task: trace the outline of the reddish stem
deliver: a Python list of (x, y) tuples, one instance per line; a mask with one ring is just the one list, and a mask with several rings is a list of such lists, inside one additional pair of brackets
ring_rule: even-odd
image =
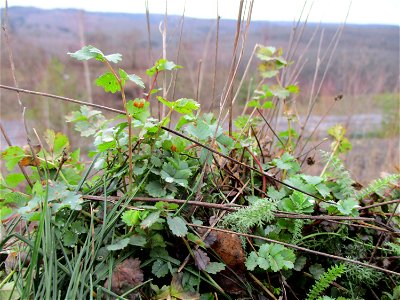
[(149, 101), (151, 93), (151, 92), (153, 89), (155, 85), (157, 78), (159, 72), (158, 71), (157, 69), (153, 79), (151, 86), (148, 93), (146, 97), (146, 101)]
[[(259, 160), (255, 155), (255, 154), (250, 151), (248, 147), (245, 147), (245, 148), (250, 154), (251, 155), (258, 166), (261, 172), (264, 173), (264, 171), (261, 164)], [(265, 175), (263, 173), (262, 177), (262, 181), (263, 183), (262, 188), (263, 194), (260, 196), (263, 198), (266, 191), (267, 179)]]

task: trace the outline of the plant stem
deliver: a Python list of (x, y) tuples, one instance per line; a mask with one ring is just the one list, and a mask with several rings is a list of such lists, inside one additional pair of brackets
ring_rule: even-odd
[(111, 65), (107, 60), (104, 60), (104, 61), (108, 68), (114, 76), (116, 79), (120, 87), (122, 100), (123, 102), (124, 109), (127, 120), (128, 126), (128, 153), (129, 173), (128, 177), (129, 185), (128, 183), (129, 191), (131, 191), (132, 187), (132, 176), (133, 172), (132, 153), (132, 118), (130, 114), (128, 113), (127, 108), (127, 103), (123, 84), (122, 84), (120, 79)]

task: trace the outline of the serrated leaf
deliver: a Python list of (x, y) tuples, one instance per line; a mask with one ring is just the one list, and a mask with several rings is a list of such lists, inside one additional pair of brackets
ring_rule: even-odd
[(216, 274), (221, 271), (225, 270), (225, 264), (217, 262), (211, 262), (206, 266), (205, 271), (210, 274)]
[(196, 125), (196, 126), (193, 124), (188, 125), (186, 128), (186, 132), (190, 135), (195, 137), (199, 140), (204, 141), (213, 136), (213, 133), (210, 127), (203, 121), (199, 120)]
[(140, 247), (144, 247), (146, 244), (147, 243), (146, 238), (140, 235), (134, 235), (129, 238), (129, 244), (132, 245)]
[(150, 227), (160, 219), (160, 211), (156, 211), (149, 214), (141, 223), (141, 228), (148, 228)]
[(255, 269), (258, 265), (257, 258), (258, 260), (258, 256), (253, 250), (248, 256), (245, 263), (247, 270), (252, 271), (256, 270)]
[(146, 185), (145, 189), (149, 196), (153, 197), (158, 198), (164, 197), (167, 193), (166, 191), (159, 181), (151, 181)]
[(163, 261), (163, 260), (158, 259), (156, 260), (155, 260), (152, 266), (152, 272), (156, 277), (161, 278), (168, 274), (169, 272), (169, 270), (168, 263)]
[(20, 160), (27, 156), (25, 154), (23, 150), (23, 149), (17, 146), (10, 146), (3, 151), (1, 155), (1, 160), (5, 160), (6, 167), (9, 171), (13, 170)]
[(106, 249), (110, 251), (115, 251), (124, 249), (129, 243), (130, 239), (131, 238), (124, 238), (113, 244), (106, 246)]
[(194, 100), (193, 99), (181, 98), (174, 102), (173, 108), (176, 112), (187, 115), (192, 115), (192, 114), (194, 110), (198, 110), (200, 108), (200, 104)]
[(186, 224), (186, 223), (181, 217), (177, 216), (178, 217), (167, 217), (167, 223), (169, 227), (169, 228), (173, 234), (179, 237), (185, 236), (187, 234), (188, 230)]
[(140, 222), (140, 211), (134, 210), (128, 210), (130, 211), (126, 211), (122, 214), (121, 218), (124, 223), (129, 226), (134, 226), (139, 224)]
[(74, 247), (76, 244), (78, 239), (78, 235), (75, 233), (69, 230), (65, 230), (63, 236), (63, 242), (64, 246), (69, 247)]
[(294, 191), (292, 195), (289, 196), (289, 198), (284, 198), (281, 202), (282, 208), (286, 211), (290, 212), (305, 213), (312, 213), (314, 210), (314, 204), (310, 202), (310, 198), (302, 193), (297, 191)]
[(130, 74), (130, 75), (126, 73), (123, 69), (119, 69), (119, 72), (121, 83), (124, 87), (126, 79), (127, 80), (129, 80), (133, 82), (137, 85), (141, 87), (141, 88), (145, 88), (145, 86), (141, 78), (138, 76), (134, 74)]
[(73, 221), (70, 228), (71, 231), (79, 235), (80, 234), (88, 232), (82, 221)]
[(100, 76), (96, 79), (96, 85), (102, 87), (103, 87), (104, 91), (114, 93), (118, 91), (121, 91), (121, 87), (116, 77), (110, 72), (108, 72)]
[(323, 183), (319, 183), (321, 184), (315, 185), (315, 187), (319, 193), (320, 193), (323, 198), (325, 198), (329, 196), (330, 194), (330, 189)]
[(358, 215), (358, 212), (356, 208), (358, 207), (358, 201), (354, 199), (347, 199), (343, 200), (340, 200), (337, 202), (337, 206), (336, 206), (340, 213), (341, 213), (344, 215)]
[(102, 52), (98, 49), (90, 45), (86, 46), (85, 46), (81, 49), (73, 53), (68, 52), (67, 54), (74, 58), (78, 60), (88, 60), (94, 58), (98, 60), (104, 60), (104, 56)]
[(167, 100), (160, 96), (155, 97), (157, 98), (159, 102), (160, 102), (169, 108), (172, 108), (173, 106), (173, 102), (171, 102)]

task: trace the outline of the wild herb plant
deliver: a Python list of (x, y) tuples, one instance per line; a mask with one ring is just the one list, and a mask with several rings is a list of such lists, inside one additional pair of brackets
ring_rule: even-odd
[[(264, 297), (277, 298), (282, 296), (315, 299), (340, 299), (360, 295), (351, 291), (381, 288), (377, 293), (384, 299), (397, 296), (399, 274), (398, 261), (399, 245), (395, 233), (399, 225), (398, 216), (392, 214), (398, 203), (398, 175), (390, 175), (359, 191), (354, 188), (354, 181), (338, 156), (352, 149), (343, 126), (338, 125), (327, 131), (333, 138), (332, 151), (323, 155), (326, 164), (320, 176), (304, 174), (297, 151), (293, 125), (296, 119), (291, 109), (290, 96), (300, 91), (296, 85), (283, 86), (279, 79), (280, 72), (291, 65), (282, 56), (282, 50), (271, 47), (260, 47), (257, 54), (261, 61), (259, 69), (263, 83), (246, 106), (254, 109), (252, 114), (238, 117), (234, 123), (237, 130), (228, 135), (213, 114), (199, 113), (200, 105), (192, 98), (168, 99), (158, 96), (157, 78), (159, 74), (181, 68), (172, 62), (160, 58), (146, 73), (153, 79), (143, 98), (129, 99), (125, 96), (126, 82), (131, 81), (145, 89), (142, 78), (113, 67), (123, 57), (119, 54), (106, 55), (94, 46), (87, 46), (69, 55), (79, 60), (96, 59), (109, 70), (97, 78), (96, 82), (105, 92), (120, 93), (124, 110), (108, 109), (118, 113), (115, 118), (108, 119), (98, 110), (85, 106), (69, 114), (66, 119), (73, 124), (82, 137), (91, 139), (90, 163), (86, 165), (80, 158), (80, 149), (73, 150), (66, 135), (48, 130), (38, 147), (9, 146), (1, 155), (9, 174), (0, 179), (0, 213), (2, 220), (0, 245), (5, 258), (0, 275), (0, 298), (21, 299), (228, 299)], [(277, 142), (268, 159), (262, 161), (263, 152), (255, 130), (263, 120), (253, 116), (255, 111), (269, 111), (282, 101), (288, 122), (287, 130), (277, 134)], [(365, 200), (372, 196), (387, 204), (365, 207)], [(155, 100), (159, 105), (158, 118), (150, 115), (150, 106)], [(29, 172), (15, 172), (17, 166)], [(373, 282), (365, 278), (365, 273), (374, 278)], [(180, 117), (171, 122), (173, 112)]]

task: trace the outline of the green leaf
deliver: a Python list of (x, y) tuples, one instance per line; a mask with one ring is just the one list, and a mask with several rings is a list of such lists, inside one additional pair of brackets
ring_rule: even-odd
[(294, 264), (294, 268), (292, 268), (296, 271), (301, 271), (304, 267), (306, 265), (307, 259), (305, 256), (298, 256), (296, 259), (295, 263)]
[(100, 76), (96, 79), (96, 85), (102, 87), (103, 87), (104, 91), (114, 93), (118, 91), (121, 91), (121, 87), (116, 77), (110, 72), (108, 72)]
[(167, 61), (167, 60), (162, 58), (157, 61), (154, 66), (146, 70), (146, 74), (150, 76), (150, 77), (154, 76), (158, 72), (167, 70), (169, 71), (174, 70), (180, 68), (182, 68), (182, 66), (178, 65), (171, 61)]
[(129, 238), (129, 244), (134, 246), (143, 247), (145, 246), (147, 242), (145, 237), (144, 237), (140, 235), (134, 235)]
[(199, 120), (196, 125), (196, 126), (193, 124), (189, 124), (186, 128), (186, 132), (190, 135), (196, 137), (198, 140), (203, 141), (204, 141), (213, 136), (213, 133), (209, 125), (204, 122), (205, 121)]
[(98, 49), (90, 45), (89, 46), (85, 46), (81, 49), (73, 53), (69, 52), (67, 54), (74, 58), (78, 60), (88, 60), (94, 58), (102, 61), (104, 60), (104, 56), (102, 52)]
[(246, 260), (246, 263), (245, 263), (247, 270), (252, 271), (256, 270), (255, 269), (258, 265), (258, 257), (257, 253), (253, 251), (253, 252), (250, 253)]
[(205, 244), (203, 240), (201, 238), (194, 234), (190, 232), (188, 232), (187, 235), (187, 239), (192, 242), (201, 247), (205, 248)]
[(257, 266), (265, 270), (272, 270), (273, 272), (277, 272), (283, 269), (285, 270), (294, 268), (294, 264), (296, 257), (292, 249), (289, 249), (284, 246), (279, 244), (274, 243), (272, 244), (263, 244), (260, 248), (257, 256), (257, 252), (251, 252), (247, 259), (246, 264), (247, 269), (251, 271)]
[(327, 133), (333, 137), (338, 141), (342, 140), (343, 139), (346, 132), (346, 130), (344, 126), (340, 124), (336, 124), (327, 130)]
[(270, 87), (270, 91), (273, 95), (277, 97), (281, 100), (288, 98), (290, 96), (290, 92), (284, 88), (278, 85), (274, 85)]
[(157, 100), (169, 108), (173, 109), (172, 108), (174, 104), (174, 103), (167, 100), (160, 96), (155, 97), (157, 98)]
[(3, 207), (0, 207), (0, 220), (1, 220), (12, 213), (14, 211), (9, 207), (5, 206), (1, 206)]
[(310, 266), (309, 269), (310, 272), (317, 281), (325, 271), (321, 264), (314, 264)]
[(312, 213), (314, 210), (314, 204), (310, 202), (310, 197), (298, 191), (294, 191), (289, 197), (290, 198), (284, 198), (281, 202), (282, 208), (286, 211), (290, 212), (305, 213)]
[(319, 183), (321, 184), (315, 185), (315, 187), (319, 193), (320, 193), (323, 198), (325, 198), (329, 196), (331, 191), (330, 190), (324, 183)]
[(275, 108), (275, 106), (273, 102), (271, 101), (266, 101), (262, 106), (263, 109), (271, 109)]
[(296, 85), (290, 85), (286, 87), (286, 90), (291, 93), (298, 93), (300, 91), (298, 86)]
[(78, 240), (78, 235), (75, 233), (69, 230), (65, 230), (63, 236), (63, 242), (64, 246), (69, 247), (74, 247), (76, 244)]
[(5, 179), (5, 184), (6, 182), (7, 187), (12, 188), (12, 189), (18, 186), (21, 182), (25, 180), (25, 178), (23, 174), (19, 173), (11, 173), (13, 174), (8, 174)]
[(152, 272), (157, 278), (161, 278), (168, 274), (169, 272), (169, 270), (168, 263), (163, 261), (163, 260), (158, 259), (156, 260), (155, 260), (152, 266)]
[(100, 61), (104, 61), (106, 60), (115, 63), (117, 63), (122, 60), (122, 55), (117, 53), (117, 54), (104, 55), (100, 50), (90, 45), (89, 46), (85, 46), (81, 49), (73, 53), (68, 52), (68, 55), (78, 60), (88, 60), (93, 58)]
[(225, 264), (217, 262), (211, 262), (206, 266), (205, 271), (210, 274), (216, 274), (221, 271), (225, 270)]
[(140, 211), (134, 210), (127, 210), (129, 211), (125, 211), (122, 215), (121, 218), (124, 223), (129, 226), (134, 226), (139, 224), (140, 222)]
[(53, 130), (47, 129), (45, 135), (45, 139), (50, 149), (48, 150), (53, 153), (55, 157), (60, 156), (65, 148), (68, 150), (69, 146), (69, 141), (67, 136), (61, 133), (55, 133)]
[(177, 112), (181, 114), (190, 115), (192, 115), (194, 110), (198, 110), (200, 108), (200, 104), (194, 100), (192, 99), (183, 98), (176, 100), (173, 106), (173, 109)]
[(70, 226), (71, 231), (79, 235), (79, 234), (86, 233), (87, 231), (86, 227), (84, 225), (83, 221), (78, 220), (71, 223), (71, 228)]
[(146, 185), (145, 189), (149, 196), (156, 198), (160, 198), (165, 196), (167, 193), (166, 191), (159, 181), (151, 181)]
[(22, 158), (26, 157), (25, 153), (24, 153), (23, 149), (17, 146), (10, 146), (3, 151), (1, 155), (1, 160), (5, 160), (6, 168), (10, 171), (14, 169), (14, 168)]
[(119, 73), (122, 86), (124, 86), (126, 80), (129, 80), (133, 82), (137, 85), (141, 87), (141, 88), (145, 88), (145, 86), (141, 78), (138, 76), (134, 74), (130, 74), (130, 75), (126, 73), (123, 69), (119, 69)]
[(187, 234), (188, 230), (186, 224), (186, 222), (181, 217), (177, 216), (178, 217), (167, 217), (167, 223), (169, 227), (169, 228), (173, 234), (179, 237), (185, 236)]
[(131, 100), (127, 102), (126, 108), (128, 112), (134, 119), (139, 120), (142, 124), (146, 123), (147, 120), (150, 115), (150, 111), (149, 110), (150, 104), (149, 102), (142, 99), (136, 98), (135, 100)]
[(14, 281), (10, 281), (6, 283), (0, 288), (0, 299), (15, 300), (20, 300), (21, 298), (21, 296), (16, 284)]
[(124, 249), (129, 243), (130, 239), (131, 238), (123, 238), (125, 239), (121, 239), (117, 242), (113, 244), (106, 246), (106, 249), (110, 251), (115, 251)]
[(358, 215), (358, 212), (356, 208), (358, 207), (358, 201), (354, 199), (347, 199), (345, 200), (340, 200), (337, 202), (337, 206), (336, 206), (340, 213), (344, 215), (350, 215), (354, 216)]
[(148, 228), (152, 226), (154, 224), (160, 220), (160, 211), (156, 211), (149, 214), (141, 223), (141, 228)]
[(261, 108), (261, 105), (259, 101), (255, 99), (252, 100), (247, 103), (248, 108), (249, 107), (252, 107)]

